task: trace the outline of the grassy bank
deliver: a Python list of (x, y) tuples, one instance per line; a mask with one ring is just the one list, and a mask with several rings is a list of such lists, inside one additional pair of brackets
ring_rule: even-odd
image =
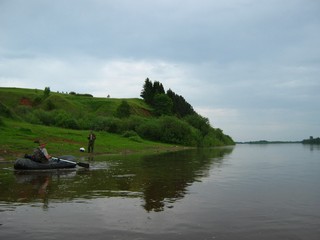
[[(40, 125), (36, 125), (14, 120), (1, 118), (0, 126), (0, 160), (10, 161), (22, 156), (26, 153), (32, 153), (33, 149), (38, 145), (33, 141), (38, 140), (47, 142), (47, 149), (52, 156), (66, 155), (84, 156), (89, 154), (78, 151), (81, 146), (87, 149), (87, 137), (90, 132), (83, 130), (74, 130)], [(168, 144), (147, 141), (137, 137), (125, 137), (118, 135), (103, 131), (99, 132), (95, 132), (97, 139), (95, 145), (95, 155), (102, 154), (118, 154), (140, 152), (155, 152), (176, 150), (184, 148)]]
[(13, 88), (0, 88), (0, 116), (5, 122), (2, 126), (1, 136), (0, 157), (26, 153), (35, 147), (34, 141), (38, 139), (49, 143), (48, 150), (55, 154), (65, 154), (78, 153), (80, 147), (86, 147), (89, 129), (94, 129), (97, 133), (98, 138), (95, 151), (97, 154), (104, 153), (111, 153), (143, 151), (153, 149), (170, 148), (174, 145), (179, 145), (197, 147), (210, 147), (230, 145), (234, 144), (233, 140), (220, 129), (211, 127), (208, 119), (195, 113), (182, 116), (171, 113), (165, 114), (158, 114), (155, 108), (147, 104), (143, 99), (133, 98), (128, 99), (98, 98), (85, 94), (50, 92), (47, 87), (46, 90)]

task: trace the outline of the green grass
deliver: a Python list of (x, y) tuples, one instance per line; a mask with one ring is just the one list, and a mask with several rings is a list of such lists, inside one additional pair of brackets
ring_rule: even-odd
[[(17, 157), (20, 157), (27, 153), (31, 154), (33, 150), (38, 145), (33, 141), (38, 140), (43, 141), (47, 143), (47, 150), (52, 156), (67, 155), (83, 156), (88, 154), (79, 152), (80, 147), (87, 149), (87, 137), (89, 133), (88, 131), (80, 130), (73, 130), (54, 127), (49, 127), (41, 125), (35, 125), (9, 119), (1, 119), (2, 124), (0, 127), (0, 159), (5, 160), (13, 160)], [(167, 144), (148, 141), (140, 139), (122, 137), (122, 136), (105, 132), (95, 132), (97, 137), (95, 145), (95, 155), (106, 154), (139, 153), (147, 152), (145, 153), (173, 150), (177, 150), (179, 147)]]
[[(48, 101), (52, 102), (56, 109), (65, 110), (66, 112), (70, 112), (77, 115), (82, 114), (85, 108), (86, 114), (92, 114), (102, 116), (111, 116), (115, 113), (117, 108), (123, 100), (127, 101), (131, 108), (132, 113), (136, 115), (144, 116), (150, 116), (150, 112), (153, 110), (141, 99), (137, 98), (120, 99), (112, 98), (100, 98), (83, 96), (66, 94), (64, 93), (50, 92), (50, 96), (46, 99), (42, 101), (40, 105), (39, 105), (34, 108), (39, 108), (46, 109)], [(22, 98), (26, 98), (32, 102), (37, 98), (41, 98), (45, 91), (38, 89), (8, 88), (0, 88), (0, 102), (12, 110), (14, 110), (20, 106), (20, 102)]]

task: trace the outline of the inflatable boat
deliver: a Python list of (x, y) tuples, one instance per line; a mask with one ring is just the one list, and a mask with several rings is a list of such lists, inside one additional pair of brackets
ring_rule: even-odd
[[(46, 163), (39, 163), (27, 158), (17, 158), (14, 164), (14, 169), (19, 170), (35, 170), (54, 169), (75, 168), (77, 164), (81, 166), (83, 164), (88, 165), (85, 163), (80, 163), (74, 162), (75, 158), (74, 156), (69, 155), (67, 156), (62, 156), (58, 158), (52, 158)], [(88, 167), (90, 166), (85, 166), (83, 165), (83, 167)]]

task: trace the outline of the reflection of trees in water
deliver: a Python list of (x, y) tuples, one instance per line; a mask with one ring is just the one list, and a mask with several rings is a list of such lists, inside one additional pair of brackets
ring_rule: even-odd
[(306, 148), (309, 148), (310, 150), (311, 151), (317, 150), (315, 151), (320, 150), (320, 144), (304, 144), (302, 145)]
[(191, 150), (179, 152), (168, 153), (156, 156), (149, 156), (145, 157), (142, 166), (144, 172), (146, 184), (143, 190), (145, 203), (143, 207), (148, 211), (162, 211), (165, 206), (172, 207), (172, 203), (184, 197), (188, 188), (193, 182), (198, 181), (202, 178), (208, 175), (211, 166), (220, 164), (224, 155), (231, 153), (232, 148), (218, 148), (216, 149), (209, 149)]

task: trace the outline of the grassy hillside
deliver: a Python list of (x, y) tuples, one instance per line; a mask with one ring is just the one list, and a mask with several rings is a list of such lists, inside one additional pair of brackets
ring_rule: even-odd
[[(212, 128), (207, 119), (197, 115), (190, 115), (182, 119), (174, 116), (163, 115), (159, 117), (153, 116), (153, 109), (142, 100), (137, 98), (129, 99), (97, 98), (87, 94), (70, 94), (54, 92), (48, 92), (37, 89), (5, 88), (0, 88), (0, 110), (1, 144), (0, 155), (7, 155), (11, 152), (23, 153), (34, 146), (33, 142), (36, 138), (53, 143), (52, 150), (58, 154), (64, 154), (72, 152), (77, 153), (80, 147), (86, 147), (86, 136), (91, 128), (103, 139), (97, 143), (97, 153), (103, 153), (127, 151), (136, 151), (150, 148), (168, 147), (170, 143), (175, 146), (209, 147), (235, 144), (232, 138), (224, 134), (222, 130)], [(119, 113), (125, 112), (125, 115)]]
[[(0, 88), (0, 102), (14, 112), (18, 112), (21, 106), (29, 107), (34, 109), (52, 110), (57, 109), (72, 113), (79, 116), (86, 114), (92, 114), (96, 116), (113, 116), (116, 110), (123, 100), (126, 100), (130, 106), (132, 114), (143, 116), (151, 116), (150, 112), (152, 109), (141, 99), (136, 98), (132, 99), (125, 99), (103, 98), (90, 97), (82, 95), (74, 95), (62, 93), (51, 92), (50, 95), (46, 99), (40, 100), (44, 94), (44, 90), (34, 89), (10, 88)], [(50, 108), (49, 104), (52, 103), (51, 109)]]

